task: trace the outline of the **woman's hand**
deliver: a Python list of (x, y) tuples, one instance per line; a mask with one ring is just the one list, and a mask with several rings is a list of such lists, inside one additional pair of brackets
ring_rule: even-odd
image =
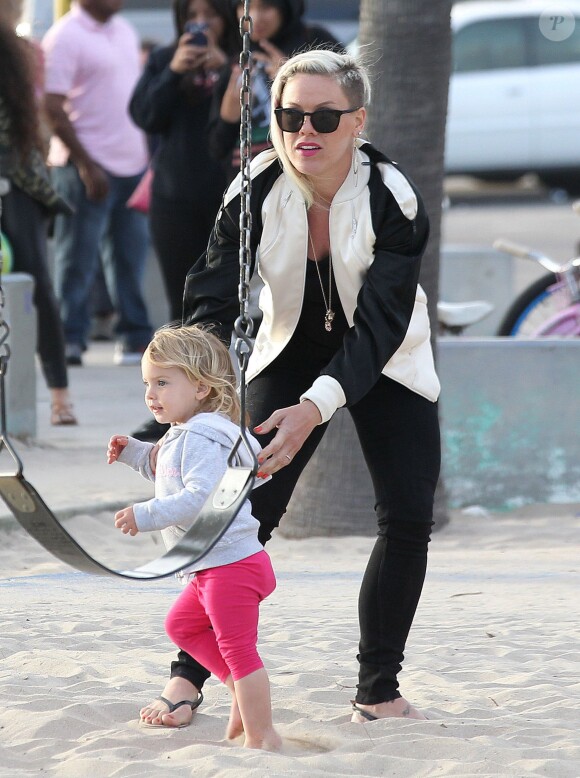
[(203, 46), (193, 45), (189, 42), (191, 38), (191, 33), (184, 33), (180, 38), (172, 59), (169, 66), (174, 72), (182, 74), (198, 69), (211, 70), (216, 70), (224, 66), (227, 62), (227, 56), (208, 35), (208, 46)]
[(110, 438), (107, 450), (107, 463), (110, 464), (116, 461), (120, 455), (123, 449), (127, 446), (128, 442), (127, 436), (119, 435), (115, 435)]
[(204, 65), (203, 64), (205, 70), (219, 70), (227, 64), (228, 58), (226, 54), (215, 44), (210, 41), (206, 51)]
[(128, 507), (119, 511), (115, 515), (115, 527), (123, 532), (123, 534), (129, 534), (132, 536), (138, 535), (138, 530), (135, 519), (134, 512), (132, 507)]
[(220, 108), (220, 118), (224, 121), (230, 123), (239, 123), (241, 115), (240, 96), (240, 91), (242, 75), (241, 69), (239, 65), (233, 65), (229, 81), (223, 96)]
[(286, 55), (279, 49), (268, 41), (266, 40), (260, 40), (259, 44), (263, 52), (255, 51), (252, 55), (255, 60), (264, 64), (266, 72), (270, 80), (274, 79), (283, 61), (287, 59)]
[(98, 164), (91, 160), (85, 160), (77, 163), (77, 169), (81, 180), (84, 185), (87, 199), (94, 202), (102, 202), (107, 196), (109, 192), (109, 180), (107, 174)]
[(267, 433), (276, 428), (278, 429), (273, 439), (262, 451), (258, 457), (258, 461), (260, 465), (260, 473), (268, 475), (274, 473), (288, 465), (313, 430), (322, 420), (320, 412), (315, 404), (308, 399), (299, 404), (277, 410), (265, 421), (253, 429), (258, 435)]

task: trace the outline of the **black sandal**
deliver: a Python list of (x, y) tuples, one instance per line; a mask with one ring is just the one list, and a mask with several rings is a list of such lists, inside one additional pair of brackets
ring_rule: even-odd
[(355, 701), (351, 700), (352, 710), (364, 718), (369, 721), (374, 721), (378, 720), (378, 717), (373, 715), (365, 710), (361, 708), (357, 705)]
[[(174, 703), (162, 696), (156, 698), (164, 703), (169, 709), (165, 712), (160, 712), (163, 716), (166, 713), (172, 713), (179, 708), (185, 705), (190, 706), (193, 713), (202, 703), (204, 698), (202, 692), (200, 691), (196, 700), (194, 701), (188, 700), (184, 700)], [(162, 724), (154, 724), (140, 720), (140, 726), (148, 728), (175, 729), (180, 729), (190, 726), (191, 720), (189, 722), (175, 726), (169, 726)]]

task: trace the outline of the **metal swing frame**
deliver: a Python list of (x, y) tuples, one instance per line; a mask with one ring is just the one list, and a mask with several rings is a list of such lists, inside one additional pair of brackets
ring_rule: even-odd
[[(244, 12), (239, 24), (243, 45), (239, 61), (242, 68), (240, 140), (241, 172), (240, 248), (239, 253), (240, 275), (239, 294), (240, 312), (234, 326), (236, 355), (239, 362), (241, 419), (239, 436), (229, 455), (226, 472), (208, 497), (194, 523), (177, 545), (155, 560), (131, 570), (116, 570), (92, 557), (68, 532), (23, 474), (23, 464), (8, 437), (6, 419), (5, 380), (10, 354), (8, 342), (9, 326), (3, 317), (4, 295), (1, 284), (1, 253), (0, 258), (0, 453), (5, 449), (16, 466), (13, 473), (0, 473), (0, 496), (22, 527), (55, 557), (82, 572), (138, 580), (167, 577), (196, 562), (208, 553), (228, 529), (254, 486), (258, 462), (249, 440), (246, 424), (246, 370), (253, 347), (252, 342), (253, 322), (248, 312), (251, 265), (251, 217), (250, 206), (251, 184), (250, 164), (251, 144), (251, 84), (250, 75), (252, 56), (250, 49), (252, 22), (249, 12), (249, 0), (244, 0)], [(240, 446), (244, 446), (251, 457), (252, 467), (241, 467), (236, 462)]]

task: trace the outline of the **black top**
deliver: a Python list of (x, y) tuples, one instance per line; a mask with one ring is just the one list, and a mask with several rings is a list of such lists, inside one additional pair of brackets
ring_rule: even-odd
[[(313, 360), (317, 364), (324, 364), (330, 360), (342, 343), (344, 334), (349, 327), (341, 304), (333, 273), (332, 280), (332, 310), (335, 314), (330, 333), (325, 328), (325, 306), (315, 261), (308, 259), (306, 263), (306, 279), (301, 314), (295, 331), (290, 341), (284, 350), (285, 355), (296, 354), (296, 363)], [(325, 296), (328, 301), (329, 258), (326, 257), (318, 261)]]
[(129, 107), (131, 116), (137, 125), (150, 135), (156, 136), (154, 160), (153, 196), (167, 201), (193, 203), (216, 197), (220, 199), (227, 184), (223, 166), (210, 158), (208, 147), (208, 123), (213, 90), (218, 79), (218, 73), (209, 73), (198, 84), (190, 77), (175, 73), (168, 67), (175, 50), (175, 44), (154, 50), (151, 54), (141, 77), (135, 88)]

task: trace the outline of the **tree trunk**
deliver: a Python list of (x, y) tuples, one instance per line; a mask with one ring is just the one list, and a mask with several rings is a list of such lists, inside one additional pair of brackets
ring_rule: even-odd
[[(370, 71), (373, 90), (366, 135), (373, 144), (399, 165), (418, 187), (424, 199), (431, 223), (430, 239), (422, 262), (421, 283), (428, 295), (431, 320), (435, 324), (439, 282), (439, 261), (443, 188), (445, 128), (451, 57), (450, 0), (361, 0), (359, 40), (363, 59)], [(282, 534), (293, 537), (314, 535), (376, 534), (376, 521), (373, 510), (373, 490), (354, 428), (347, 411), (341, 410), (335, 414), (323, 441), (301, 477), (281, 527)], [(443, 480), (437, 490), (435, 509), (435, 528), (441, 528), (448, 520)]]

